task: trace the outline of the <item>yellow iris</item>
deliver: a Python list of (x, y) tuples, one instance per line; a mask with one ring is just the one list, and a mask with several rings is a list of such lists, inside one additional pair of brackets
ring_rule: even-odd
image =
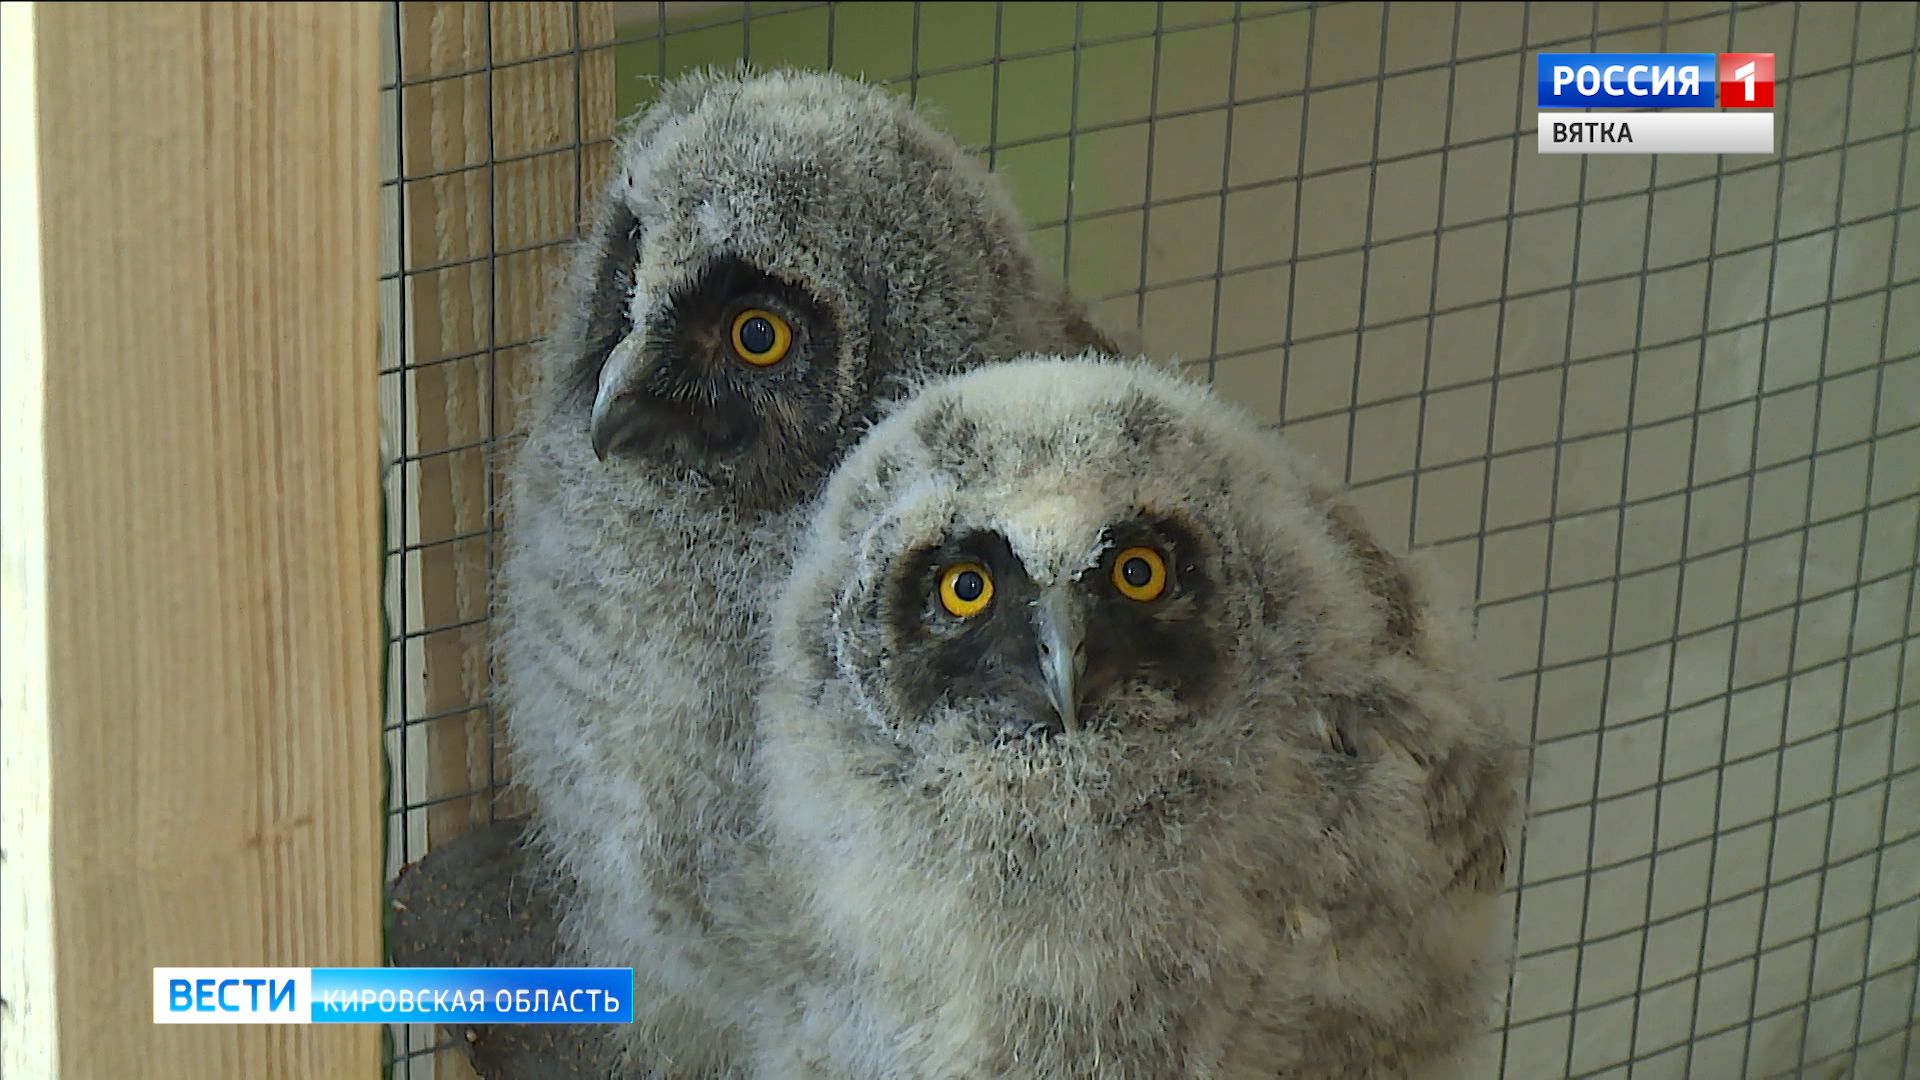
[(737, 355), (748, 364), (760, 367), (772, 366), (785, 358), (792, 345), (792, 328), (782, 317), (766, 309), (746, 308), (735, 317), (731, 327), (731, 344)]
[(1157, 551), (1148, 547), (1133, 547), (1122, 551), (1112, 562), (1112, 581), (1123, 596), (1138, 602), (1150, 602), (1160, 597), (1165, 591), (1167, 584), (1167, 573), (1165, 561)]
[(942, 606), (950, 614), (960, 618), (969, 618), (985, 610), (993, 595), (992, 579), (987, 570), (977, 563), (967, 562), (952, 565), (944, 570), (939, 580), (939, 595)]

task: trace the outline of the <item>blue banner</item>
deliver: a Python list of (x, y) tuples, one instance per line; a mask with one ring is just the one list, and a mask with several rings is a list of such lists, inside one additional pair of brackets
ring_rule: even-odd
[(313, 968), (311, 976), (311, 1023), (332, 1023), (632, 1023), (633, 969), (589, 968)]
[(1618, 109), (1713, 108), (1716, 104), (1717, 62), (1714, 53), (1542, 53), (1537, 60), (1538, 105), (1542, 109)]
[(632, 968), (323, 968), (156, 967), (153, 971), (153, 1015), (155, 1024), (482, 1023), (487, 1024), (632, 1023)]

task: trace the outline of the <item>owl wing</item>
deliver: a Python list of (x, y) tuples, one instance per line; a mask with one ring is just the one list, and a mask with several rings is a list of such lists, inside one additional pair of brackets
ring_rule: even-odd
[(1061, 289), (1057, 302), (1066, 346), (1061, 351), (1070, 354), (1090, 351), (1104, 355), (1116, 356), (1129, 351), (1116, 336), (1107, 332), (1094, 321), (1083, 302), (1068, 290)]
[(1350, 773), (1354, 785), (1368, 784), (1363, 775), (1368, 766), (1392, 758), (1419, 771), (1419, 800), (1425, 816), (1425, 838), (1433, 855), (1444, 864), (1449, 889), (1463, 889), (1478, 893), (1497, 893), (1505, 881), (1509, 829), (1518, 801), (1512, 749), (1474, 728), (1448, 741), (1436, 729), (1435, 717), (1418, 703), (1420, 697), (1391, 689), (1331, 699), (1318, 711), (1321, 737), (1330, 751), (1349, 760), (1357, 771)]
[(1397, 754), (1423, 771), (1428, 841), (1451, 868), (1450, 888), (1495, 893), (1505, 882), (1509, 829), (1517, 814), (1519, 752), (1490, 716), (1491, 703), (1471, 692), (1436, 652), (1429, 610), (1432, 600), (1419, 572), (1376, 542), (1355, 509), (1330, 492), (1318, 489), (1312, 496), (1325, 512), (1330, 531), (1351, 556), (1361, 585), (1374, 599), (1379, 622), (1372, 643), (1383, 683), (1368, 693), (1343, 699), (1326, 711), (1326, 736), (1336, 750), (1353, 759)]
[(1430, 768), (1427, 797), (1429, 834), (1438, 850), (1449, 856), (1453, 871), (1451, 887), (1486, 894), (1497, 893), (1505, 883), (1508, 853), (1508, 830), (1519, 801), (1508, 756), (1500, 748), (1459, 746)]

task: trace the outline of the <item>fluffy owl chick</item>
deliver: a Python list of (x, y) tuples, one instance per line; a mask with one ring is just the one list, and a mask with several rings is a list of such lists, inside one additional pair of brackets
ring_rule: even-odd
[(1238, 410), (1148, 365), (1033, 359), (934, 382), (877, 428), (837, 471), (775, 617), (761, 751), (776, 882), (806, 936), (766, 1017), (761, 1075), (857, 1077), (1387, 1077), (1432, 1075), (1479, 1034), (1499, 962), (1497, 908), (1521, 758), (1495, 718), (1488, 684), (1475, 673), (1468, 618), (1435, 599), (1424, 572), (1376, 544), (1333, 486)]
[(909, 378), (1037, 348), (1074, 350), (1102, 343), (1070, 298), (1038, 276), (1010, 199), (986, 171), (893, 95), (836, 76), (704, 73), (672, 83), (621, 138), (613, 173), (558, 307), (557, 328), (539, 350), (523, 442), (510, 465), (507, 541), (498, 576), (497, 671), (517, 781), (533, 795), (538, 842), (578, 896), (562, 933), (577, 961), (638, 968), (633, 1060), (684, 1075), (725, 1072), (733, 1043), (723, 1005), (741, 993), (709, 916), (714, 877), (741, 828), (750, 695), (763, 653), (755, 633), (788, 569), (808, 501), (844, 448)]

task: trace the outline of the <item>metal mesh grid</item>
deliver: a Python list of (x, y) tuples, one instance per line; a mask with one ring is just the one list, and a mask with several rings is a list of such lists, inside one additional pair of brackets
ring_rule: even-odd
[[(380, 369), (389, 431), (391, 868), (509, 802), (486, 700), (485, 613), (494, 539), (497, 452), (512, 447), (511, 399), (545, 285), (605, 164), (613, 116), (644, 101), (651, 77), (734, 58), (832, 68), (889, 84), (924, 103), (1011, 182), (1040, 250), (1115, 329), (1137, 328), (1143, 349), (1270, 418), (1345, 477), (1376, 527), (1430, 553), (1474, 599), (1516, 723), (1536, 748), (1529, 823), (1511, 867), (1515, 958), (1508, 1003), (1476, 1076), (1912, 1076), (1920, 927), (1920, 653), (1915, 609), (1920, 513), (1920, 137), (1914, 122), (1919, 25), (1914, 4), (467, 4), (391, 4), (388, 307)], [(1778, 55), (1778, 152), (1771, 158), (1540, 157), (1533, 149), (1535, 51), (1771, 51)], [(427, 1075), (432, 1033), (396, 1032), (397, 1075)]]

